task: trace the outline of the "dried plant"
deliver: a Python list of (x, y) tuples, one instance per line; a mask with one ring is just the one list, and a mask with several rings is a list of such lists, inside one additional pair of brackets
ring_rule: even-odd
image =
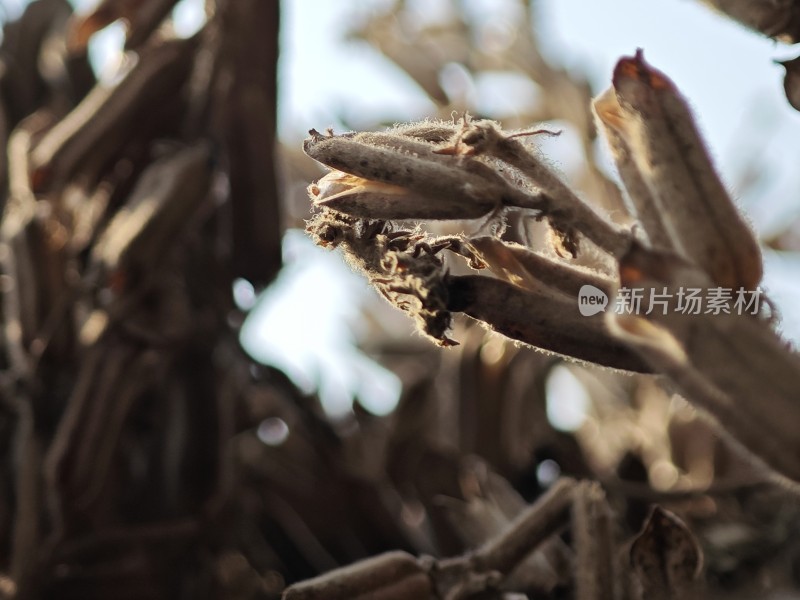
[[(800, 520), (798, 506), (797, 355), (776, 333), (772, 304), (760, 295), (762, 267), (759, 243), (725, 190), (676, 85), (637, 54), (620, 60), (607, 91), (598, 94), (581, 75), (544, 59), (533, 2), (509, 2), (485, 19), (454, 2), (450, 20), (420, 26), (411, 5), (400, 1), (351, 32), (406, 71), (436, 107), (429, 120), (359, 133), (312, 132), (303, 149), (330, 171), (308, 187), (313, 213), (307, 227), (317, 244), (338, 249), (388, 302), (409, 315), (425, 338), (391, 335), (376, 304), (363, 307), (361, 347), (402, 379), (402, 396), (394, 413), (378, 418), (356, 401), (351, 415), (336, 420), (275, 367), (255, 364), (238, 345), (243, 314), (231, 300), (231, 284), (239, 277), (266, 288), (279, 272), (282, 228), (308, 218), (308, 202), (292, 203), (291, 190), (312, 180), (314, 161), (274, 142), (279, 4), (260, 0), (206, 2), (206, 26), (186, 40), (169, 28), (174, 0), (102, 0), (89, 15), (72, 15), (67, 0), (35, 0), (18, 20), (6, 23), (0, 54), (0, 138), (6, 151), (0, 163), (2, 332), (0, 351), (0, 599), (44, 599), (490, 599), (797, 598)], [(471, 76), (501, 71), (538, 85), (543, 92), (512, 115), (482, 115), (439, 77), (451, 62)], [(97, 85), (85, 55), (91, 36), (119, 18), (126, 23), (126, 59), (115, 84)], [(717, 7), (769, 36), (794, 39), (794, 2), (716, 2)], [(589, 400), (583, 425), (571, 432), (555, 428), (547, 412), (571, 393), (551, 383), (566, 374)], [(584, 168), (569, 178), (557, 172), (541, 147), (558, 142), (561, 128), (577, 139)], [(611, 149), (624, 191), (594, 160), (598, 133)], [(697, 294), (715, 300), (711, 312), (684, 310)], [(790, 102), (795, 95), (796, 62), (789, 61), (785, 85)], [(791, 249), (791, 224), (768, 244)], [(586, 289), (599, 304), (580, 305)]]
[[(385, 299), (414, 318), (421, 332), (441, 345), (452, 346), (453, 313), (462, 313), (520, 343), (571, 359), (623, 370), (662, 374), (664, 383), (703, 411), (766, 475), (793, 488), (800, 479), (800, 450), (794, 424), (800, 421), (796, 400), (800, 359), (776, 333), (768, 299), (759, 308), (748, 300), (761, 295), (762, 262), (758, 241), (721, 183), (684, 99), (667, 76), (648, 65), (640, 51), (617, 62), (611, 88), (593, 100), (598, 129), (605, 135), (625, 187), (627, 217), (614, 222), (599, 203), (585, 200), (548, 166), (535, 146), (536, 137), (552, 133), (546, 129), (503, 130), (499, 122), (462, 116), (459, 120), (413, 123), (374, 133), (321, 134), (314, 130), (304, 144), (305, 153), (331, 170), (308, 190), (315, 211), (306, 228), (319, 245), (341, 248), (348, 263), (363, 273)], [(618, 552), (611, 517), (596, 488), (578, 487), (571, 524), (576, 555), (575, 592), (577, 598), (676, 597), (696, 588), (701, 553), (684, 524), (658, 507), (630, 549), (630, 560), (617, 571), (604, 560)], [(428, 573), (429, 585), (443, 597), (483, 597), (487, 589), (502, 589), (508, 572), (500, 572), (489, 582), (474, 565), (453, 588), (461, 590), (480, 579), (480, 590), (442, 592), (436, 568)], [(290, 589), (287, 598), (326, 597), (349, 575), (335, 572), (322, 579)], [(686, 311), (684, 289), (738, 303), (738, 313), (727, 305), (704, 311)], [(584, 288), (598, 292), (616, 310), (584, 312), (578, 303)], [(369, 597), (394, 598), (396, 580), (387, 575)], [(465, 234), (440, 235), (436, 220), (460, 220)], [(531, 238), (532, 223), (546, 222), (546, 241)], [(533, 537), (525, 553), (544, 541)], [(486, 543), (492, 547), (506, 543), (498, 539)], [(350, 593), (367, 594), (366, 586)]]

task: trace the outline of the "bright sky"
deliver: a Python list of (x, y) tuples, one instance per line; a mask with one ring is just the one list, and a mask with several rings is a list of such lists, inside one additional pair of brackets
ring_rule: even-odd
[[(689, 0), (539, 0), (540, 27), (550, 59), (587, 74), (599, 90), (605, 88), (616, 60), (642, 46), (649, 62), (669, 75), (690, 100), (724, 179), (759, 231), (769, 232), (800, 212), (798, 153), (800, 114), (787, 105), (782, 91), (782, 69), (771, 61), (792, 56), (789, 49), (748, 31)], [(389, 411), (398, 394), (397, 380), (353, 351), (350, 324), (366, 291), (363, 283), (344, 267), (339, 257), (314, 248), (300, 233), (287, 237), (286, 250), (288, 269), (256, 305), (243, 332), (243, 343), (254, 356), (282, 367), (306, 388), (321, 383), (323, 400), (332, 413), (342, 414), (348, 410), (351, 396), (358, 393), (375, 412)], [(308, 129), (337, 125), (337, 115), (406, 119), (423, 118), (433, 107), (402, 72), (363, 43), (343, 41), (346, 30), (372, 8), (389, 5), (389, 0), (293, 0), (283, 2), (282, 58), (280, 76), (280, 132), (286, 143), (298, 144)], [(794, 341), (800, 338), (800, 259), (768, 251), (765, 287), (783, 312), (783, 331)], [(182, 0), (176, 12), (179, 30), (186, 35), (200, 26), (202, 0)], [(96, 64), (115, 60), (110, 50), (121, 43), (122, 31), (117, 27), (97, 37), (91, 48)], [(464, 0), (470, 12), (489, 15), (510, 5), (505, 0)], [(410, 0), (425, 18), (435, 19), (447, 9), (445, 0)], [(760, 183), (740, 193), (737, 176), (746, 169), (765, 175)], [(93, 5), (95, 0), (73, 0), (80, 8)], [(2, 0), (12, 7), (23, 0)]]

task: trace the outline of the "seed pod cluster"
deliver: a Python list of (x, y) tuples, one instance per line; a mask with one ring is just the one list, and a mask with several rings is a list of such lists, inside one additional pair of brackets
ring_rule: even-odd
[[(792, 400), (799, 385), (800, 360), (776, 335), (761, 309), (732, 314), (729, 307), (689, 313), (681, 305), (685, 287), (713, 296), (758, 294), (763, 270), (759, 243), (716, 172), (685, 100), (669, 77), (648, 65), (640, 51), (617, 62), (610, 88), (593, 102), (597, 124), (609, 143), (628, 196), (628, 211), (636, 221), (632, 230), (619, 227), (579, 196), (547, 165), (530, 142), (548, 131), (538, 129), (504, 132), (498, 123), (464, 118), (455, 124), (415, 123), (381, 133), (311, 134), (304, 151), (333, 171), (308, 189), (318, 213), (312, 223), (339, 221), (338, 239), (347, 240), (347, 253), (394, 304), (403, 307), (410, 296), (422, 311), (414, 311), (424, 331), (442, 342), (452, 312), (463, 313), (510, 338), (562, 356), (623, 370), (664, 373), (690, 401), (711, 414), (729, 435), (759, 461), (786, 478), (800, 482), (800, 447), (792, 427), (800, 418)], [(479, 230), (443, 239), (419, 228), (388, 243), (354, 244), (348, 230), (367, 231), (378, 222), (381, 237), (391, 221), (457, 219), (471, 221), (514, 208), (523, 219), (546, 220), (559, 242), (552, 246), (528, 243), (501, 228), (489, 237)], [(450, 261), (462, 256), (480, 274), (449, 273), (439, 254), (446, 251)], [(584, 290), (592, 290), (591, 305), (581, 306)], [(403, 240), (402, 254), (397, 255), (396, 240)], [(420, 258), (435, 268), (421, 267)]]
[[(551, 133), (545, 130), (505, 133), (494, 121), (472, 121), (467, 115), (457, 124), (424, 123), (408, 125), (377, 133), (322, 134), (314, 130), (304, 144), (305, 153), (333, 170), (308, 188), (309, 196), (318, 212), (307, 227), (318, 241), (327, 245), (341, 245), (349, 262), (365, 274), (386, 299), (417, 317), (422, 331), (444, 345), (453, 343), (445, 334), (454, 311), (466, 313), (521, 341), (552, 352), (621, 369), (644, 370), (644, 365), (604, 333), (601, 317), (582, 319), (577, 309), (577, 291), (584, 285), (596, 285), (610, 293), (614, 283), (594, 268), (573, 265), (557, 256), (561, 248), (570, 256), (578, 254), (581, 240), (614, 256), (625, 251), (631, 239), (630, 233), (608, 221), (582, 200), (520, 139)], [(494, 216), (507, 209), (515, 209), (536, 219), (547, 218), (559, 242), (552, 257), (527, 250), (524, 246), (485, 236), (440, 239), (419, 229), (413, 233), (401, 224), (392, 229), (386, 222), (453, 220), (472, 220)], [(451, 278), (437, 254), (444, 250), (466, 257), (473, 268), (486, 268), (513, 285), (485, 277)], [(566, 311), (571, 315), (568, 329), (559, 317)], [(580, 339), (594, 339), (582, 352)], [(539, 313), (536, 319), (530, 320), (531, 311)], [(393, 236), (385, 247), (388, 232)]]

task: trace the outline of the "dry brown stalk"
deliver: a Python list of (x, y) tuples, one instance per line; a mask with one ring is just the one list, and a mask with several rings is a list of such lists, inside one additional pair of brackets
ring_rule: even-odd
[[(280, 213), (273, 159), (278, 19), (278, 2), (209, 3), (211, 22), (192, 39), (177, 38), (169, 22), (174, 0), (103, 2), (91, 16), (71, 18), (71, 4), (62, 0), (35, 0), (17, 22), (5, 25), (0, 58), (0, 137), (4, 150), (0, 172), (0, 268), (2, 272), (2, 335), (0, 339), (0, 425), (3, 435), (0, 475), (0, 596), (17, 600), (131, 598), (160, 600), (176, 594), (205, 599), (231, 592), (229, 556), (242, 557), (238, 542), (219, 535), (217, 517), (232, 514), (229, 503), (240, 481), (222, 477), (223, 467), (233, 462), (228, 442), (233, 438), (252, 362), (238, 348), (231, 286), (236, 277), (250, 277), (255, 286), (267, 285), (280, 267)], [(116, 83), (96, 86), (84, 52), (90, 36), (118, 17), (128, 21), (128, 53)], [(284, 581), (239, 569), (236, 577), (279, 595)], [(230, 79), (246, 92), (246, 102), (230, 101)], [(223, 64), (224, 74), (209, 67), (209, 62)], [(229, 177), (231, 186), (216, 185)]]
[(459, 557), (440, 560), (425, 558), (417, 560), (405, 553), (396, 552), (369, 559), (288, 588), (284, 596), (285, 600), (334, 600), (349, 598), (373, 598), (377, 600), (400, 600), (435, 596), (449, 600), (467, 600), (500, 588), (504, 579), (538, 546), (567, 524), (577, 482), (565, 478), (556, 484), (534, 504), (527, 508), (501, 532), (474, 551)]

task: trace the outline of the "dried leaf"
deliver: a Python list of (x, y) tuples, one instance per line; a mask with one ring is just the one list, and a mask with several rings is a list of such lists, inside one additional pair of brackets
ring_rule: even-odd
[(672, 513), (656, 505), (641, 531), (633, 542), (630, 549), (630, 558), (631, 564), (642, 586), (643, 597), (649, 599), (660, 599), (681, 598), (699, 575), (702, 565), (702, 552), (695, 538), (684, 522)]

